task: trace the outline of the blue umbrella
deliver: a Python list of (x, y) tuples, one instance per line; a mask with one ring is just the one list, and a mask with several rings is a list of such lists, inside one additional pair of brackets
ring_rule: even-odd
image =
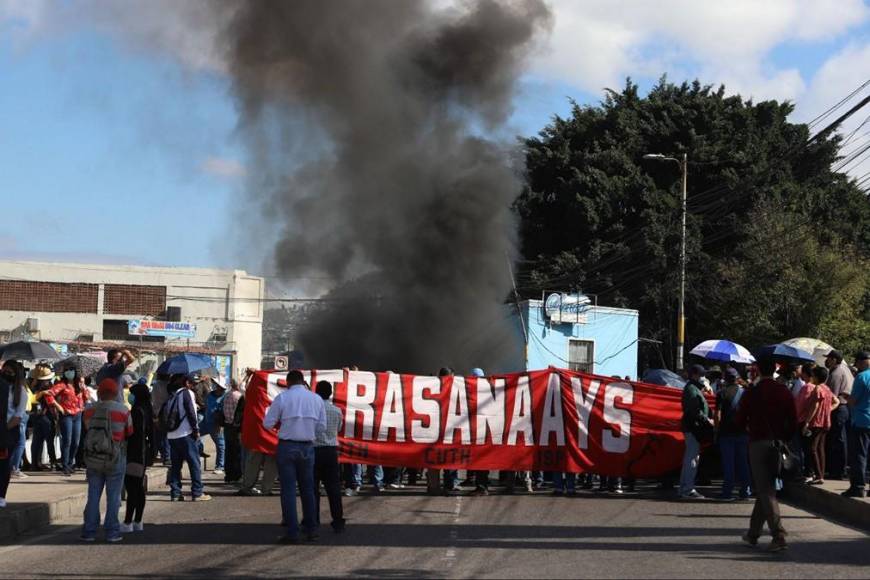
[(758, 348), (753, 353), (757, 359), (784, 359), (811, 362), (816, 362), (812, 354), (804, 350), (781, 343), (779, 344), (769, 345)]
[(740, 345), (731, 341), (725, 340), (707, 340), (698, 345), (689, 352), (692, 354), (710, 360), (748, 364), (756, 361), (747, 349)]
[(683, 389), (687, 381), (672, 371), (665, 369), (648, 369), (644, 374), (641, 380), (646, 383), (673, 387)]
[(207, 355), (186, 353), (168, 358), (157, 369), (157, 374), (163, 375), (186, 374), (197, 371), (209, 371), (204, 374), (217, 373), (213, 369), (214, 365), (210, 356)]

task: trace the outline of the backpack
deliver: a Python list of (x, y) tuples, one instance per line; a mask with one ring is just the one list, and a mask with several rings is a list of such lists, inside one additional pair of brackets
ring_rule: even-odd
[(174, 393), (163, 405), (158, 416), (158, 424), (162, 432), (167, 433), (174, 431), (181, 426), (182, 420), (180, 410), (180, 404), (179, 395), (184, 391), (183, 387)]
[(107, 405), (102, 405), (97, 407), (88, 424), (88, 428), (85, 436), (83, 454), (86, 467), (104, 474), (111, 474), (116, 472), (122, 456), (122, 442), (116, 440), (112, 437), (111, 418), (111, 408)]

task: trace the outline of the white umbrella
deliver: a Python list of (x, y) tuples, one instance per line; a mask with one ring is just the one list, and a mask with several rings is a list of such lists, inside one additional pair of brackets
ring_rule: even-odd
[(798, 337), (781, 342), (783, 344), (804, 350), (812, 355), (817, 364), (823, 365), (828, 353), (832, 350), (834, 350), (832, 346), (818, 339), (805, 337)]

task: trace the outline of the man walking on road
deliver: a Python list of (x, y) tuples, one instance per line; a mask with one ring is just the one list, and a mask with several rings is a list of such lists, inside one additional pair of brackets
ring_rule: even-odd
[(868, 457), (868, 450), (870, 450), (870, 352), (863, 351), (856, 354), (855, 366), (859, 370), (853, 384), (849, 401), (851, 420), (851, 425), (849, 437), (850, 488), (841, 494), (847, 497), (866, 497), (866, 476)]
[(757, 544), (765, 521), (773, 538), (768, 547), (768, 551), (780, 551), (787, 548), (785, 537), (786, 533), (781, 521), (780, 511), (776, 495), (776, 480), (779, 475), (780, 456), (777, 444), (791, 441), (797, 426), (796, 412), (792, 396), (787, 386), (773, 379), (777, 364), (771, 358), (757, 362), (762, 379), (742, 397), (735, 422), (749, 432), (749, 455), (754, 487), (757, 497), (751, 517), (749, 531), (743, 536), (743, 540), (753, 546)]
[(277, 460), (281, 489), (281, 501), (283, 521), (287, 527), (287, 534), (281, 538), (282, 543), (299, 543), (299, 528), (296, 503), (296, 487), (298, 481), (303, 509), (302, 526), (309, 542), (318, 539), (314, 491), (314, 442), (318, 432), (326, 431), (327, 423), (324, 401), (306, 388), (303, 374), (297, 370), (291, 370), (286, 377), (288, 389), (277, 396), (267, 411), (263, 424), (266, 429), (278, 428)]
[(338, 432), (343, 422), (342, 412), (328, 400), (332, 395), (332, 384), (327, 381), (319, 381), (316, 386), (316, 393), (323, 399), (326, 416), (326, 431), (319, 431), (315, 440), (315, 473), (314, 484), (316, 503), (317, 524), (320, 524), (320, 486), (322, 482), (328, 498), (333, 530), (338, 533), (343, 532), (345, 525), (342, 502), (340, 468), (338, 458)]
[(191, 500), (196, 501), (206, 501), (211, 500), (211, 496), (203, 493), (199, 444), (200, 434), (193, 389), (200, 381), (202, 377), (197, 373), (190, 373), (185, 377), (183, 385), (179, 389), (167, 403), (167, 405), (176, 405), (179, 422), (178, 427), (167, 434), (170, 446), (171, 466), (169, 472), (170, 497), (172, 501), (183, 501), (181, 476), (183, 464), (187, 463), (190, 472), (191, 482)]

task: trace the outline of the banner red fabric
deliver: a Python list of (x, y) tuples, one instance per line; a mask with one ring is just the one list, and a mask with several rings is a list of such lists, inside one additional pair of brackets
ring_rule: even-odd
[[(684, 441), (680, 426), (682, 392), (677, 389), (551, 368), (546, 370), (487, 377), (434, 377), (358, 371), (311, 371), (305, 374), (312, 385), (318, 380), (327, 380), (334, 384), (333, 402), (343, 411), (345, 421), (339, 434), (343, 462), (424, 468), (528, 470), (590, 472), (612, 476), (656, 477), (680, 467)], [(267, 403), (260, 398), (263, 392), (273, 397), (285, 375), (263, 371), (253, 377), (247, 391), (256, 393), (258, 426), (244, 425), (245, 445), (274, 449), (274, 433), (267, 433), (268, 439), (257, 440)], [(245, 421), (250, 417), (246, 406)]]
[(248, 384), (245, 394), (245, 405), (242, 418), (241, 438), (243, 446), (250, 451), (265, 453), (275, 455), (278, 440), (277, 433), (273, 430), (268, 430), (263, 427), (263, 419), (274, 395), (270, 395), (268, 391), (268, 380), (263, 380), (262, 373), (257, 373)]

